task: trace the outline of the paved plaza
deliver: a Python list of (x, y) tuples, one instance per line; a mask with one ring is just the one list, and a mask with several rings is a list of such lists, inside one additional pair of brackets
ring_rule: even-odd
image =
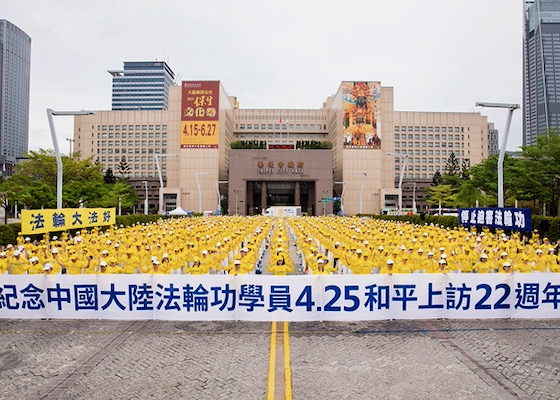
[[(0, 399), (267, 399), (271, 323), (226, 322), (116, 321), (80, 320), (0, 320)], [(560, 321), (491, 320), (439, 321), (394, 321), (347, 323), (289, 323), (289, 338), (293, 399), (558, 399), (560, 395)]]

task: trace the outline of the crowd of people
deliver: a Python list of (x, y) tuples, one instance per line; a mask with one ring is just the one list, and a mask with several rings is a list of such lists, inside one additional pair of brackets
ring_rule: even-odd
[(129, 227), (110, 227), (105, 230), (96, 228), (71, 234), (64, 232), (59, 237), (46, 234), (39, 241), (19, 235), (16, 244), (5, 246), (0, 253), (0, 272), (14, 274), (193, 274), (231, 274), (266, 273), (281, 275), (298, 273), (309, 274), (502, 273), (560, 272), (557, 245), (533, 232), (530, 239), (518, 233), (507, 235), (503, 232), (478, 231), (461, 228), (448, 229), (437, 226), (392, 222), (367, 218), (345, 217), (303, 217), (289, 218), (222, 216), (161, 220), (157, 223), (136, 225)]

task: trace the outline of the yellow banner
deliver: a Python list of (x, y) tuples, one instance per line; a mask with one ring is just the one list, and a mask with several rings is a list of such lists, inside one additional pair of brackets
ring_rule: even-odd
[(39, 234), (54, 231), (85, 228), (90, 227), (115, 224), (116, 216), (115, 208), (67, 208), (63, 209), (24, 210), (21, 210), (21, 228), (23, 234)]
[(181, 148), (218, 148), (218, 141), (219, 121), (181, 121), (181, 139), (180, 144)]

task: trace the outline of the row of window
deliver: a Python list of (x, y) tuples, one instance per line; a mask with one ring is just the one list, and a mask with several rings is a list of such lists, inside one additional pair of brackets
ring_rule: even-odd
[(166, 149), (164, 148), (160, 149), (158, 148), (152, 149), (154, 148), (145, 149), (147, 148), (137, 148), (133, 149), (133, 148), (124, 149), (114, 148), (116, 149), (108, 148), (110, 149), (102, 148), (97, 148), (97, 154), (154, 154), (166, 154)]
[[(131, 177), (158, 177), (157, 172), (151, 171), (145, 172), (131, 171), (128, 175)], [(111, 168), (113, 172), (113, 174), (118, 174), (118, 164), (113, 165), (111, 164), (106, 164), (108, 165), (104, 165), (104, 170)], [(162, 171), (162, 177), (164, 178), (166, 177), (166, 173)], [(142, 191), (144, 187), (145, 186), (142, 186)]]
[[(413, 164), (446, 164), (448, 158), (437, 158), (439, 157), (433, 158), (434, 157), (430, 158), (418, 158), (412, 159), (408, 159), (407, 161), (408, 163), (407, 168), (408, 170), (412, 170)], [(395, 158), (395, 164), (394, 169), (396, 170), (400, 170), (401, 166), (399, 158)], [(459, 158), (459, 162), (461, 162)], [(417, 166), (419, 165), (414, 165)]]
[[(394, 134), (394, 139), (397, 140), (407, 140), (405, 139), (412, 140), (456, 140), (454, 141), (464, 140), (464, 135), (460, 135), (432, 134)], [(467, 139), (470, 139), (470, 135), (467, 135)]]
[(152, 131), (153, 130), (160, 131), (158, 130), (167, 131), (167, 125), (98, 125), (97, 128), (98, 131), (115, 130), (121, 130), (123, 131), (128, 130), (130, 131), (135, 130), (139, 131), (140, 130), (144, 130), (142, 131), (148, 130)]
[[(430, 173), (405, 173), (403, 178), (410, 179), (432, 179), (434, 174)], [(397, 179), (400, 177), (400, 173), (395, 173), (394, 177)]]
[(237, 120), (274, 120), (278, 121), (285, 120), (287, 121), (291, 119), (296, 120), (321, 121), (326, 120), (326, 116), (320, 115), (300, 115), (296, 116), (286, 115), (278, 115), (274, 116), (266, 115), (249, 115), (237, 114), (236, 117)]
[(269, 130), (275, 129), (277, 130), (281, 129), (286, 130), (294, 130), (298, 131), (305, 130), (317, 130), (326, 129), (326, 125), (316, 124), (282, 124), (282, 128), (280, 124), (235, 124), (235, 130), (250, 130), (254, 129)]
[[(405, 150), (399, 151), (401, 150), (396, 149), (394, 154), (407, 154), (410, 156), (414, 155), (415, 157), (420, 155), (424, 156), (426, 155), (430, 156), (434, 155), (436, 156), (443, 155), (441, 156), (451, 155), (452, 152), (457, 156), (465, 156), (465, 150), (456, 151), (450, 150), (449, 151), (445, 150), (431, 150)], [(470, 150), (468, 150), (466, 155), (470, 155)], [(396, 157), (395, 160), (399, 160), (399, 157)]]
[[(464, 127), (437, 127), (427, 126), (429, 127), (423, 126), (394, 126), (394, 131), (397, 132), (432, 132), (451, 133), (456, 132), (454, 133), (459, 133), (464, 132)], [(467, 128), (468, 132), (471, 128)]]
[[(464, 142), (455, 142), (455, 144), (453, 147), (453, 142), (448, 142), (450, 143), (444, 142), (408, 142), (408, 147), (420, 148), (420, 147), (424, 148), (428, 147), (429, 148), (454, 148), (452, 147), (459, 148), (464, 148)], [(402, 147), (407, 147), (407, 142), (395, 142), (394, 145), (395, 148)]]
[[(137, 132), (135, 134), (131, 133), (120, 133), (118, 132), (114, 133), (110, 132), (108, 133), (98, 133), (97, 136), (98, 139), (120, 139), (118, 138), (127, 139), (140, 139), (140, 138), (144, 139), (148, 138), (153, 140), (153, 138), (158, 139), (160, 138), (165, 139), (167, 138), (167, 133), (162, 133), (156, 132), (155, 134), (152, 132), (147, 133), (146, 131), (141, 134)], [(93, 138), (93, 133), (92, 136)]]
[(120, 146), (135, 146), (140, 147), (138, 146), (147, 147), (145, 146), (151, 147), (155, 146), (158, 147), (163, 146), (167, 146), (167, 140), (161, 141), (157, 140), (155, 141), (151, 140), (147, 141), (143, 140), (142, 141), (138, 140), (134, 141), (130, 140), (128, 142), (125, 140), (120, 141), (118, 140), (114, 141), (110, 140), (109, 141), (103, 140), (97, 142), (97, 146), (105, 147), (107, 146), (112, 147), (113, 145), (117, 147)]
[(283, 132), (285, 133), (277, 132), (272, 133), (264, 134), (240, 134), (236, 135), (236, 138), (251, 140), (273, 139), (284, 138), (288, 139), (289, 138), (293, 140), (320, 140), (325, 136), (322, 134), (294, 134)]

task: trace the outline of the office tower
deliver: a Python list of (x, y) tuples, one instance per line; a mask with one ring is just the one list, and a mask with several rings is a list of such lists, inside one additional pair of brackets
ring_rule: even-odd
[(560, 52), (560, 0), (525, 0), (524, 31), (524, 81), (523, 92), (524, 96), (523, 121), (523, 145), (535, 144), (537, 135), (543, 134), (549, 128), (560, 128), (560, 60), (558, 56)]
[(3, 176), (11, 175), (16, 158), (23, 156), (28, 153), (30, 73), (31, 45), (31, 38), (15, 25), (4, 19), (0, 19), (0, 157), (1, 171)]
[(174, 73), (165, 61), (153, 61), (143, 62), (124, 62), (124, 70), (109, 70), (108, 72), (113, 76), (112, 93), (112, 110), (167, 110), (169, 98), (169, 87), (173, 85), (174, 79)]

